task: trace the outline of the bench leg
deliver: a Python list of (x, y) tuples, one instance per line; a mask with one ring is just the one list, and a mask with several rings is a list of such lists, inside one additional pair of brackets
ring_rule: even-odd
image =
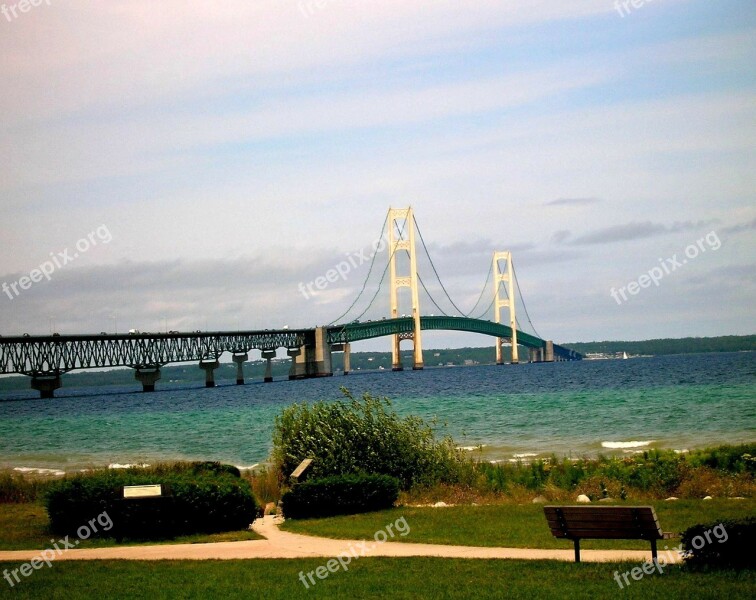
[(652, 559), (653, 562), (657, 562), (657, 543), (656, 539), (652, 539), (651, 541)]
[(575, 562), (578, 563), (580, 562), (580, 540), (575, 538), (574, 542), (575, 558)]

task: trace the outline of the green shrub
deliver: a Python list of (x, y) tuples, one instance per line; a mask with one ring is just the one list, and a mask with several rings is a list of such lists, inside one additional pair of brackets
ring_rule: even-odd
[(476, 465), (477, 472), (482, 474), (488, 489), (495, 492), (506, 491), (512, 486), (521, 486), (527, 489), (541, 491), (550, 486), (571, 492), (587, 481), (604, 482), (603, 491), (610, 486), (657, 497), (675, 495), (691, 488), (690, 481), (703, 481), (708, 472), (716, 481), (721, 493), (749, 495), (748, 489), (752, 484), (754, 476), (751, 465), (755, 462), (745, 450), (753, 447), (748, 445), (736, 447), (725, 446), (718, 448), (695, 451), (688, 454), (678, 454), (671, 450), (648, 450), (634, 456), (616, 457), (600, 456), (594, 459), (572, 459), (552, 457), (525, 462), (491, 464), (484, 462)]
[[(136, 469), (99, 471), (67, 478), (52, 485), (46, 496), (46, 504), (53, 532), (63, 535), (74, 535), (77, 529), (101, 513), (107, 513), (115, 526), (113, 531), (100, 531), (96, 535), (147, 539), (165, 538), (196, 533), (212, 533), (246, 528), (259, 510), (247, 481), (222, 470), (200, 468), (196, 471), (193, 464), (175, 467), (157, 474), (155, 469)], [(163, 497), (148, 499), (122, 499), (123, 485), (162, 484)]]
[(191, 463), (192, 469), (195, 473), (201, 473), (228, 474), (238, 478), (241, 476), (240, 470), (235, 466), (221, 463), (216, 461), (202, 461), (200, 462), (195, 462)]
[(50, 483), (49, 479), (27, 477), (23, 474), (9, 471), (2, 471), (0, 474), (0, 503), (19, 503), (34, 502)]
[(709, 448), (691, 453), (688, 458), (691, 465), (696, 466), (706, 466), (715, 469), (731, 473), (747, 473), (756, 474), (756, 444), (742, 444), (744, 445), (733, 446), (727, 445), (714, 448)]
[(459, 482), (471, 468), (471, 464), (449, 436), (436, 441), (434, 429), (419, 417), (409, 416), (401, 419), (391, 408), (391, 402), (385, 398), (375, 398), (366, 393), (359, 400), (352, 397), (348, 390), (341, 388), (347, 400), (298, 404), (285, 408), (275, 421), (273, 459), (283, 478), (287, 478), (304, 458), (315, 458), (310, 470), (310, 477), (322, 477), (353, 473), (378, 473), (392, 476), (400, 480), (403, 490), (415, 484), (432, 484), (442, 482)]
[(752, 551), (756, 541), (756, 516), (740, 520), (728, 520), (706, 524), (700, 524), (689, 528), (681, 535), (681, 540), (686, 557), (685, 562), (686, 567), (697, 569), (715, 568), (720, 569), (756, 569), (756, 554)]
[(400, 482), (396, 478), (383, 475), (344, 475), (310, 480), (296, 485), (283, 495), (283, 513), (288, 518), (312, 518), (375, 511), (391, 508), (398, 498)]

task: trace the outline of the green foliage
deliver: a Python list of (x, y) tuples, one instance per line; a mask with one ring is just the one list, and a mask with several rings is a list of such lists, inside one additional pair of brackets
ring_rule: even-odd
[(688, 462), (693, 466), (704, 466), (723, 471), (733, 473), (747, 473), (756, 474), (756, 444), (741, 444), (743, 445), (731, 446), (727, 445), (695, 452), (688, 457)]
[(436, 440), (434, 429), (421, 418), (413, 416), (401, 418), (391, 409), (391, 401), (385, 398), (377, 398), (365, 393), (361, 399), (355, 399), (346, 388), (341, 389), (347, 399), (331, 402), (301, 403), (286, 408), (276, 417), (273, 438), (273, 458), (283, 477), (288, 477), (304, 458), (314, 458), (309, 476), (316, 477), (355, 473), (390, 475), (400, 480), (403, 490), (413, 485), (460, 481), (471, 467), (471, 463), (456, 446), (451, 437)]
[(382, 475), (342, 475), (310, 480), (296, 485), (289, 491), (283, 495), (283, 510), (286, 517), (296, 519), (320, 517), (376, 511), (391, 508), (398, 498), (399, 490), (399, 480), (393, 477)]
[(608, 489), (613, 483), (620, 497), (626, 496), (628, 489), (660, 497), (672, 495), (678, 491), (684, 482), (694, 480), (702, 467), (716, 470), (724, 476), (741, 476), (742, 481), (753, 483), (756, 448), (756, 443), (737, 446), (724, 446), (681, 454), (666, 450), (650, 450), (628, 457), (610, 457), (600, 456), (596, 459), (559, 459), (555, 456), (530, 462), (504, 463), (495, 464), (481, 463), (476, 466), (487, 489), (496, 492), (505, 492), (515, 485), (539, 491), (551, 486), (564, 490), (572, 491), (590, 479), (596, 478), (600, 496), (606, 497), (609, 493)]
[(745, 335), (743, 336), (725, 336), (697, 338), (659, 339), (640, 341), (609, 341), (582, 343), (565, 343), (564, 345), (581, 353), (607, 353), (612, 354), (625, 351), (631, 354), (665, 355), (695, 353), (724, 352), (756, 351), (756, 335)]
[[(119, 536), (145, 539), (166, 538), (197, 533), (213, 533), (247, 528), (258, 510), (249, 483), (215, 464), (179, 463), (155, 468), (99, 471), (64, 479), (52, 485), (45, 498), (52, 529), (56, 533), (74, 535), (77, 529), (102, 513), (106, 513), (115, 526), (112, 531), (100, 531), (95, 535), (114, 536), (116, 532)], [(122, 499), (123, 485), (162, 484), (163, 497), (146, 499)]]
[(46, 488), (49, 484), (49, 480), (28, 477), (20, 473), (16, 473), (9, 471), (2, 471), (0, 474), (0, 503), (23, 503), (35, 501), (38, 497)]
[(699, 524), (689, 528), (683, 532), (681, 539), (686, 556), (685, 561), (685, 566), (694, 569), (756, 569), (756, 555), (753, 550), (753, 546), (756, 539), (756, 517), (750, 517), (745, 519), (716, 521), (705, 524)]

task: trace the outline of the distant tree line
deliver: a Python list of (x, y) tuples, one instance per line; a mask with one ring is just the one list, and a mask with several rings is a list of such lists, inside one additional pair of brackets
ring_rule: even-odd
[(756, 350), (756, 335), (749, 335), (745, 336), (726, 336), (702, 338), (659, 339), (640, 341), (608, 341), (584, 343), (569, 343), (564, 345), (584, 354), (589, 353), (617, 353), (626, 352), (630, 355), (663, 355), (697, 353), (728, 352), (751, 351)]
[[(561, 344), (582, 353), (598, 353), (613, 354), (626, 352), (630, 355), (661, 355), (695, 353), (756, 351), (756, 335), (701, 338), (662, 339), (641, 341), (610, 341)], [(424, 350), (425, 367), (479, 365), (493, 364), (496, 360), (493, 343), (487, 347)], [(124, 368), (107, 371), (81, 371), (64, 375), (64, 387), (80, 387), (118, 385), (138, 385), (134, 378), (133, 370)], [(188, 364), (162, 367), (162, 377), (158, 385), (199, 383), (204, 381), (205, 372), (196, 365)], [(392, 366), (391, 352), (353, 352), (351, 356), (351, 370), (390, 370)], [(29, 390), (29, 378), (24, 376), (0, 377), (0, 391)], [(222, 363), (214, 375), (217, 382), (235, 381), (236, 367), (230, 363)], [(245, 365), (245, 376), (249, 379), (263, 379), (265, 366), (264, 361), (257, 360)], [(290, 364), (288, 360), (275, 360), (273, 364), (273, 377), (287, 377)], [(343, 370), (343, 353), (334, 353), (333, 358), (333, 370), (338, 371)], [(412, 351), (402, 351), (402, 360), (405, 368), (412, 368)], [(528, 349), (520, 346), (521, 361), (528, 361)], [(509, 348), (504, 348), (505, 361), (509, 360)]]

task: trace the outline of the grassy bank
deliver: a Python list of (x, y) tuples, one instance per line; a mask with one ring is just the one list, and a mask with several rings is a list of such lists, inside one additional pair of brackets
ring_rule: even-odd
[[(572, 548), (571, 542), (553, 538), (546, 524), (542, 505), (534, 504), (521, 505), (503, 504), (488, 506), (462, 506), (439, 508), (405, 506), (382, 512), (306, 520), (287, 520), (282, 527), (285, 531), (339, 539), (369, 539), (388, 524), (403, 516), (411, 529), (406, 538), (397, 536), (391, 541), (496, 547), (553, 548)], [(756, 514), (756, 500), (714, 500), (710, 501), (682, 501), (653, 503), (664, 531), (679, 533), (698, 523), (747, 517)], [(603, 540), (585, 540), (582, 544), (584, 548), (609, 549), (649, 549), (649, 543), (641, 541)], [(670, 540), (670, 547), (678, 545), (680, 541)]]
[[(307, 573), (324, 564), (324, 560), (283, 560), (150, 562), (102, 561), (79, 563), (60, 562), (36, 572), (12, 589), (4, 581), (0, 582), (0, 598), (27, 599), (64, 597), (68, 600), (95, 598), (172, 598), (201, 599), (221, 597), (227, 600), (261, 598), (268, 600), (302, 598), (327, 598), (331, 599), (378, 598), (436, 600), (464, 598), (559, 599), (609, 598), (617, 596), (642, 599), (751, 599), (756, 585), (756, 575), (752, 572), (691, 573), (672, 566), (661, 575), (648, 575), (620, 591), (613, 574), (630, 570), (638, 564), (577, 564), (548, 561), (474, 560), (427, 558), (363, 558), (350, 564), (348, 572), (339, 571), (306, 590), (299, 578), (299, 572)], [(0, 563), (0, 570), (18, 566)]]

